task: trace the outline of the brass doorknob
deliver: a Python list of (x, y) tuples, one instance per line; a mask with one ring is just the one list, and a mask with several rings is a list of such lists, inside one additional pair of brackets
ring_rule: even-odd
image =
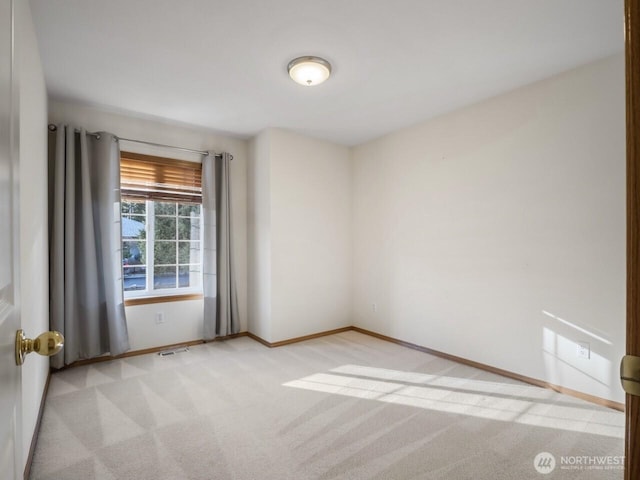
[(640, 356), (625, 355), (621, 360), (620, 371), (620, 376), (623, 389), (626, 393), (637, 396), (640, 396)]
[(64, 347), (64, 338), (62, 334), (56, 331), (52, 331), (44, 332), (35, 339), (26, 338), (22, 329), (20, 329), (16, 332), (15, 351), (16, 365), (22, 365), (27, 354), (34, 352), (44, 356), (52, 356), (59, 352)]

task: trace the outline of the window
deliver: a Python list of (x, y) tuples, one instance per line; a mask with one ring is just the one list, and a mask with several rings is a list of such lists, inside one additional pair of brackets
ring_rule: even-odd
[(123, 275), (125, 298), (129, 299), (134, 297), (198, 293), (202, 292), (201, 227), (201, 164), (193, 162), (188, 162), (136, 154), (121, 151), (121, 194)]

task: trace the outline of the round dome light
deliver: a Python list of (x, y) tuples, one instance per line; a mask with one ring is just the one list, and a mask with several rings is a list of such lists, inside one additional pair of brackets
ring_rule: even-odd
[(319, 57), (311, 56), (303, 56), (292, 60), (288, 65), (287, 69), (290, 76), (295, 82), (305, 86), (313, 86), (318, 85), (328, 79), (331, 73), (331, 65), (325, 60)]

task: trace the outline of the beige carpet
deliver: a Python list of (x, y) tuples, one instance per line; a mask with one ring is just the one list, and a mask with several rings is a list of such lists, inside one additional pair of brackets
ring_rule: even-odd
[[(504, 378), (354, 332), (348, 332), (270, 350), (247, 337), (193, 347), (189, 351), (166, 357), (152, 354), (66, 370), (53, 374), (32, 469), (31, 479), (69, 480), (220, 479), (328, 480), (337, 479), (622, 479), (622, 470), (615, 466), (615, 457), (623, 455), (623, 414), (566, 396)], [(538, 465), (551, 473), (541, 474), (534, 467), (534, 457), (543, 451), (553, 454), (556, 468), (551, 472), (549, 458)]]

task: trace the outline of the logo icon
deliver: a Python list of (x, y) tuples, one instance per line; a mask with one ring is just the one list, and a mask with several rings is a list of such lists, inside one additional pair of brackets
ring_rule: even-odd
[(556, 466), (556, 462), (555, 458), (551, 453), (547, 452), (540, 452), (534, 459), (534, 467), (538, 473), (543, 474), (549, 474), (554, 470)]

